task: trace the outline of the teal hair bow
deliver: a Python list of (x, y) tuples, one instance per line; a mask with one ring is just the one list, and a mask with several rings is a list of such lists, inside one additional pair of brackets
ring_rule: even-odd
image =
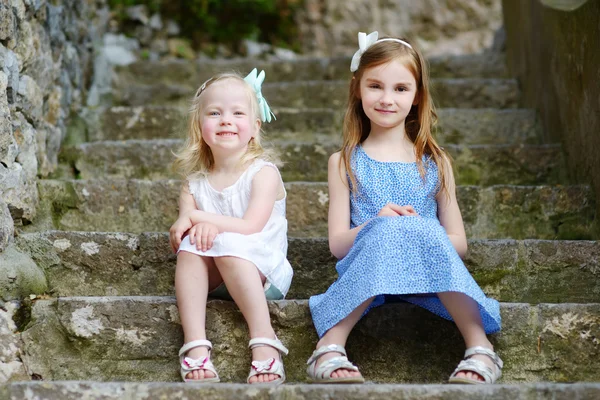
[(261, 115), (261, 120), (264, 122), (271, 122), (272, 119), (276, 119), (261, 91), (261, 87), (263, 82), (265, 78), (265, 72), (261, 70), (260, 75), (255, 67), (244, 79), (254, 90), (256, 94)]

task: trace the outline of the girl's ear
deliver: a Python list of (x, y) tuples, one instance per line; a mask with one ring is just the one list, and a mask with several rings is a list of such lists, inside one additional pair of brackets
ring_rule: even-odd
[(255, 124), (255, 129), (253, 137), (257, 135), (258, 135), (259, 132), (262, 125), (261, 119), (257, 118)]

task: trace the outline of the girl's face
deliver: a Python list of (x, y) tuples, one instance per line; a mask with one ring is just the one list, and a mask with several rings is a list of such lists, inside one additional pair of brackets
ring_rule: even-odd
[(202, 108), (201, 125), (202, 137), (213, 153), (228, 152), (245, 151), (250, 140), (258, 134), (261, 122), (253, 113), (249, 90), (245, 84), (235, 79), (227, 79), (211, 84), (202, 95)]
[(399, 127), (404, 127), (404, 122), (413, 105), (417, 104), (417, 84), (413, 75), (400, 60), (396, 59), (387, 63), (374, 67), (365, 70), (360, 81), (360, 97), (364, 112), (370, 120), (372, 130), (387, 130)]

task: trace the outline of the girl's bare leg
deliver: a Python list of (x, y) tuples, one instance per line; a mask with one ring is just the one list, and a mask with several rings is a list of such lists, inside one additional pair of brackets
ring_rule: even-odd
[[(235, 257), (216, 257), (215, 263), (227, 287), (228, 291), (242, 313), (248, 325), (251, 338), (263, 337), (274, 339), (276, 335), (271, 325), (270, 316), (263, 286), (265, 279), (252, 262)], [(266, 345), (252, 350), (252, 360), (265, 360), (271, 358), (280, 359), (279, 351)], [(259, 374), (251, 379), (249, 383), (270, 382), (280, 377), (274, 374)]]
[[(208, 257), (204, 257), (188, 252), (182, 251), (178, 253), (175, 280), (176, 298), (184, 334), (184, 343), (201, 339), (206, 339), (205, 325), (207, 296), (209, 291), (214, 289), (223, 281), (212, 259)], [(196, 370), (187, 374), (186, 378), (199, 380), (214, 377), (213, 372), (202, 370)], [(208, 356), (208, 349), (204, 347), (198, 347), (188, 351), (187, 356), (194, 359)]]
[[(481, 346), (493, 350), (493, 346), (486, 336), (477, 303), (471, 297), (459, 292), (442, 292), (437, 295), (454, 320), (463, 337), (466, 347)], [(471, 372), (460, 372), (457, 377), (483, 381), (484, 379), (478, 374)], [(495, 366), (488, 356), (480, 355), (475, 355), (470, 358), (481, 360), (493, 370)]]
[[(318, 342), (316, 348), (332, 344), (337, 344), (345, 347), (348, 336), (353, 328), (360, 319), (364, 312), (375, 298), (369, 298), (354, 310), (345, 318), (326, 332)], [(343, 369), (337, 369), (331, 373), (331, 378), (356, 377), (360, 377), (361, 376), (360, 372)], [(341, 354), (335, 353), (327, 353), (317, 359), (317, 366), (329, 359), (339, 356)]]

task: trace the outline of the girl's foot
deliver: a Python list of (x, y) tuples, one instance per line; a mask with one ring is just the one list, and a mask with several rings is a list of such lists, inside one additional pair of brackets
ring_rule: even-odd
[(212, 348), (212, 343), (204, 339), (189, 341), (179, 350), (180, 368), (180, 372), (182, 379), (186, 382), (192, 381), (202, 383), (208, 383), (219, 382), (219, 377), (210, 359), (210, 352)]
[(323, 345), (322, 342), (318, 342), (317, 348), (307, 362), (308, 366), (307, 373), (314, 383), (363, 383), (364, 380), (357, 367), (348, 361), (344, 347), (336, 344)]
[[(198, 380), (202, 380), (212, 378), (216, 376), (213, 372), (205, 369), (198, 369), (187, 373), (185, 377), (187, 379)], [(205, 357), (209, 357), (209, 352), (208, 348), (204, 347), (198, 347), (191, 350), (187, 353), (187, 357), (194, 359), (201, 359)]]
[(285, 378), (285, 374), (282, 362), (281, 354), (287, 354), (288, 350), (283, 345), (277, 338), (272, 339), (264, 338), (255, 338), (250, 341), (249, 347), (251, 348), (252, 356), (251, 372), (246, 382), (251, 384), (270, 383), (279, 384), (284, 382)]
[(493, 350), (493, 346), (489, 342), (481, 346), (474, 346), (467, 349), (465, 353), (465, 358), (458, 366), (449, 379), (449, 383), (470, 383), (475, 384), (482, 383), (495, 383), (501, 376), (501, 371), (503, 366), (503, 362)]
[[(361, 372), (352, 370), (341, 368), (337, 369), (331, 373), (331, 378), (362, 378)], [(324, 354), (317, 359), (316, 367), (317, 367), (324, 362), (335, 357), (339, 357), (340, 355), (345, 356), (347, 354), (336, 352), (330, 352)], [(324, 343), (318, 342), (316, 348), (319, 349), (320, 347), (329, 345), (329, 343)]]

